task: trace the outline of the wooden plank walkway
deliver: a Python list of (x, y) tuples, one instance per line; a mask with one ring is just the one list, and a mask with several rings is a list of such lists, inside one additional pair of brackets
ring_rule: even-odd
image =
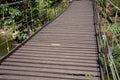
[(44, 28), (24, 45), (14, 52), (13, 54), (3, 61), (0, 67), (0, 80), (100, 80), (100, 73), (98, 61), (98, 57), (96, 41), (95, 35), (93, 15), (93, 10), (92, 1), (90, 0), (77, 0), (72, 3), (72, 4), (62, 15)]

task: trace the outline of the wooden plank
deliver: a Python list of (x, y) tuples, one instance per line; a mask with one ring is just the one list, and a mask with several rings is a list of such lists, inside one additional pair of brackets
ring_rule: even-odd
[[(67, 44), (69, 45), (65, 44), (67, 45), (63, 44), (57, 43), (49, 43), (43, 44), (40, 43), (36, 44), (28, 44), (24, 45), (21, 49), (27, 48), (26, 49), (32, 48), (39, 49), (47, 49), (49, 49), (47, 50), (52, 49), (56, 47), (63, 50), (67, 49), (75, 50), (78, 51), (79, 50), (80, 52), (80, 49), (89, 49), (87, 50), (92, 49), (97, 49), (96, 46), (90, 45), (86, 46), (88, 45), (81, 45), (83, 44), (79, 45), (81, 44), (77, 45), (78, 44), (71, 46), (73, 45)], [(45, 47), (46, 47), (47, 48), (45, 48)], [(63, 49), (63, 48), (64, 48), (65, 49)]]
[[(77, 32), (67, 32), (69, 31), (65, 32), (62, 32), (58, 30), (59, 31), (53, 31), (55, 32), (51, 31), (47, 30), (48, 31), (44, 30), (40, 32), (43, 34), (44, 33), (49, 33), (53, 34), (51, 33), (56, 34), (54, 33), (59, 34), (74, 34), (74, 35), (79, 33)], [(91, 31), (86, 30), (88, 31), (81, 31), (80, 29), (79, 34), (86, 34), (84, 33), (88, 34), (92, 34), (93, 35), (95, 33), (91, 33)], [(79, 26), (79, 25), (78, 24), (78, 26)], [(57, 26), (56, 27), (57, 29)], [(60, 25), (60, 27), (61, 27), (61, 26)]]
[[(67, 44), (65, 40), (65, 42), (57, 41), (58, 40), (54, 41), (50, 41), (46, 40), (48, 41), (45, 40), (45, 42), (42, 40), (43, 41), (39, 40), (37, 41), (31, 41), (23, 45), (26, 47), (29, 46), (33, 45), (31, 46), (44, 47), (54, 47), (53, 43), (54, 44), (59, 44), (59, 47), (63, 48), (61, 47), (68, 48), (80, 48), (78, 49), (82, 48), (86, 48), (84, 47), (88, 48), (92, 48), (91, 47), (95, 49), (96, 49), (96, 47), (95, 43), (93, 44), (89, 42), (90, 43), (84, 42), (86, 43), (82, 42), (84, 43), (80, 42), (82, 43), (75, 43), (77, 42), (73, 43), (70, 41), (69, 40)], [(57, 47), (57, 46), (56, 45), (56, 47)]]
[[(59, 43), (51, 42), (44, 42), (40, 43), (32, 42), (28, 42), (22, 47), (26, 46), (25, 47), (33, 45), (32, 46), (40, 47), (44, 46), (47, 48), (47, 45), (50, 49), (51, 47), (52, 48), (52, 44), (59, 44), (63, 47), (65, 47), (62, 49), (66, 49), (66, 47), (72, 48), (73, 47), (83, 47), (84, 49), (84, 47), (88, 48), (92, 48), (90, 47), (95, 48), (96, 48), (97, 45), (93, 44), (89, 44), (85, 43), (87, 44), (83, 43), (78, 43), (80, 42), (76, 43), (68, 43), (64, 42), (66, 43), (58, 42)], [(40, 40), (40, 42), (41, 42), (41, 41)], [(59, 46), (59, 48), (60, 48), (60, 47)], [(46, 45), (46, 46), (45, 46), (45, 45)], [(49, 47), (49, 46), (50, 46), (50, 47)]]
[(37, 68), (23, 67), (14, 67), (16, 66), (12, 67), (8, 66), (9, 67), (4, 66), (3, 68), (1, 65), (0, 69), (4, 71), (4, 70), (17, 71), (31, 72), (43, 72), (50, 73), (63, 74), (77, 74), (75, 75), (80, 74), (90, 74), (95, 76), (99, 76), (99, 73), (97, 72), (92, 71), (88, 71), (74, 70), (70, 70), (60, 69), (56, 69), (42, 68)]
[(58, 61), (63, 62), (74, 62), (81, 63), (85, 63), (92, 64), (90, 63), (97, 64), (97, 60), (91, 60), (81, 59), (79, 60), (73, 59), (59, 58), (50, 58), (46, 57), (48, 58), (40, 57), (38, 55), (34, 56), (36, 54), (32, 55), (14, 55), (9, 58), (16, 59), (23, 59), (34, 60), (38, 60), (43, 61), (41, 60), (46, 61), (56, 61), (60, 62)]
[(92, 40), (92, 41), (85, 39), (87, 40), (82, 40), (70, 39), (63, 39), (57, 38), (59, 39), (53, 38), (55, 40), (53, 41), (52, 38), (48, 40), (46, 39), (48, 38), (43, 38), (45, 39), (39, 39), (41, 40), (36, 39), (35, 41), (35, 39), (29, 40), (32, 42), (41, 43), (45, 41), (54, 42), (58, 42), (61, 43), (59, 42), (64, 43), (69, 43), (80, 42), (82, 44), (88, 44), (89, 46), (89, 44), (93, 45), (97, 43), (94, 43), (97, 41), (93, 40), (95, 41)]
[(19, 51), (18, 52), (26, 51), (24, 52), (30, 51), (34, 53), (35, 52), (36, 53), (37, 52), (42, 53), (46, 52), (44, 53), (50, 53), (48, 52), (55, 53), (59, 53), (57, 54), (66, 53), (79, 54), (86, 54), (90, 53), (92, 55), (93, 53), (93, 55), (97, 53), (94, 51), (87, 51), (83, 50), (79, 51), (70, 51), (66, 50), (65, 52), (65, 50), (63, 51), (59, 50), (61, 51), (55, 51), (57, 50), (49, 51), (51, 50), (47, 51), (43, 50), (44, 51), (40, 50), (35, 51), (37, 50), (24, 49), (20, 50), (20, 49), (15, 52)]
[(50, 78), (44, 77), (39, 77), (31, 76), (27, 76), (15, 75), (2, 75), (1, 77), (0, 75), (0, 80), (70, 80), (68, 79), (64, 79), (56, 78), (52, 78), (48, 77)]
[[(69, 32), (74, 31), (78, 31), (86, 32), (86, 30), (90, 32), (90, 31), (94, 31), (95, 30), (90, 28), (92, 27), (89, 28), (88, 26), (88, 28), (86, 27), (82, 28), (84, 27), (75, 28), (68, 27), (70, 28), (64, 28), (60, 29), (62, 28), (55, 29), (54, 30), (55, 27), (51, 28), (50, 27), (49, 31), (57, 30), (56, 31), (59, 29), (59, 31), (64, 32), (67, 30)], [(79, 33), (81, 32), (77, 32)], [(59, 26), (60, 26), (60, 25), (59, 24)], [(73, 27), (74, 27), (74, 26), (73, 25)], [(89, 35), (89, 34), (88, 33), (88, 35)]]
[[(43, 52), (41, 51), (41, 52), (38, 52), (38, 51), (25, 50), (23, 51), (23, 50), (17, 50), (15, 54), (17, 54), (17, 53), (24, 53), (26, 55), (28, 54), (30, 56), (31, 55), (33, 56), (34, 55), (35, 56), (35, 55), (44, 54), (44, 55), (49, 55), (50, 53), (51, 55), (66, 55), (67, 56), (68, 55), (68, 56), (87, 56), (87, 57), (98, 57), (98, 54), (96, 54), (96, 52), (93, 53), (92, 52), (89, 52), (87, 53), (87, 52), (78, 52), (78, 53), (72, 53), (72, 52), (65, 53), (65, 52), (58, 52), (56, 53), (56, 52), (45, 52), (44, 50)], [(34, 54), (32, 55), (32, 54)]]
[(18, 62), (27, 63), (40, 64), (51, 64), (56, 65), (54, 64), (59, 65), (63, 65), (76, 66), (83, 66), (96, 67), (100, 67), (98, 66), (100, 65), (96, 64), (90, 63), (92, 64), (84, 63), (79, 63), (75, 62), (77, 63), (73, 62), (64, 62), (60, 61), (62, 62), (58, 61), (43, 61), (33, 60), (25, 59), (27, 60), (23, 59), (24, 60), (18, 59), (11, 59), (9, 58), (4, 61), (13, 62)]
[(96, 67), (92, 67), (86, 66), (87, 67), (83, 66), (72, 66), (62, 65), (58, 65), (54, 64), (56, 65), (50, 64), (37, 64), (33, 65), (32, 63), (28, 63), (14, 62), (10, 63), (12, 62), (5, 62), (1, 64), (3, 65), (1, 66), (9, 66), (7, 67), (12, 66), (10, 67), (14, 66), (18, 67), (16, 66), (21, 67), (27, 67), (40, 68), (48, 68), (52, 69), (50, 68), (55, 69), (60, 69), (71, 70), (75, 70), (88, 71), (92, 71), (96, 72), (100, 70), (99, 69), (98, 67), (94, 68)]
[[(56, 37), (54, 36), (49, 37), (51, 36), (37, 36), (32, 39), (36, 38), (37, 40), (37, 38), (41, 40), (44, 39), (48, 38), (49, 39), (51, 40), (52, 38), (56, 40), (59, 40), (57, 39), (62, 40), (69, 40), (67, 41), (72, 40), (76, 40), (77, 38), (77, 41), (83, 40), (91, 41), (92, 39), (94, 42), (95, 38), (93, 35), (93, 38), (89, 36), (88, 37), (83, 35), (80, 37), (85, 37), (83, 39), (79, 37), (74, 37), (74, 35), (72, 39), (72, 37), (68, 37), (62, 36), (63, 37), (57, 36)], [(91, 40), (89, 40), (89, 39), (90, 39)], [(83, 42), (84, 42), (85, 41), (83, 41)]]
[(64, 74), (50, 73), (36, 72), (27, 72), (23, 71), (25, 72), (21, 71), (14, 71), (10, 70), (12, 71), (8, 70), (1, 70), (1, 74), (8, 74), (6, 75), (10, 74), (14, 75), (27, 76), (40, 77), (47, 77), (54, 78), (67, 79), (79, 79), (83, 80), (81, 79), (95, 80), (99, 80), (99, 77), (89, 77), (79, 76), (75, 76), (72, 74)]
[[(75, 44), (83, 45), (84, 44), (84, 45), (88, 45), (89, 46), (89, 45), (96, 45), (95, 40), (94, 43), (93, 42), (81, 42), (81, 41), (77, 42), (71, 40), (72, 41), (62, 40), (62, 41), (59, 40), (54, 40), (54, 41), (53, 40), (38, 40), (38, 42), (37, 41), (31, 41), (31, 40), (24, 45), (29, 45), (29, 44), (37, 44), (37, 43), (40, 44), (40, 43), (60, 43), (60, 44), (63, 44), (64, 43), (64, 44), (71, 44), (71, 45), (74, 44), (75, 45)], [(62, 41), (64, 41), (62, 42)]]
[[(50, 52), (55, 52), (53, 51), (58, 52), (70, 52), (74, 53), (79, 52), (81, 51), (77, 51), (73, 50), (75, 51), (69, 50), (71, 51), (65, 50), (56, 50), (48, 49), (44, 50), (44, 49), (39, 50), (41, 49), (37, 49), (31, 48), (33, 49), (27, 48), (21, 48), (18, 50), (28, 50), (39, 51), (43, 51), (47, 52), (45, 51)], [(98, 52), (94, 49), (89, 49), (81, 48), (83, 49), (79, 48), (78, 49), (82, 51), (86, 51), (87, 52), (88, 51), (92, 53), (93, 52)], [(56, 47), (55, 45), (54, 47)]]
[[(37, 36), (35, 36), (39, 38), (37, 39), (39, 39), (46, 37), (50, 38), (53, 37), (51, 38), (56, 37), (69, 38), (77, 38), (75, 37), (79, 38), (77, 37), (84, 37), (82, 36), (86, 37), (87, 40), (89, 37), (89, 40), (94, 40), (95, 38), (94, 34), (93, 36), (88, 34), (84, 35), (71, 35), (73, 34), (69, 35), (59, 34), (60, 35), (56, 34), (52, 35), (54, 34), (51, 34), (47, 35), (49, 34), (41, 34)], [(40, 38), (38, 36), (42, 36)]]
[(29, 52), (28, 55), (26, 54), (28, 53), (15, 53), (15, 55), (20, 55), (18, 56), (22, 55), (20, 56), (24, 55), (25, 56), (35, 56), (35, 55), (41, 58), (42, 57), (56, 58), (70, 59), (74, 59), (81, 60), (79, 59), (84, 60), (97, 60), (99, 58), (87, 56), (78, 56), (64, 55), (59, 55), (55, 54), (57, 55), (51, 54), (31, 54), (29, 55)]

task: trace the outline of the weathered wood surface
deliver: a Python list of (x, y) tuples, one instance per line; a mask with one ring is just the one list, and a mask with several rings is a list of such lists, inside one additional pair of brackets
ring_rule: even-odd
[(0, 80), (100, 80), (100, 73), (98, 61), (98, 57), (96, 41), (94, 28), (93, 11), (92, 1), (90, 0), (78, 0), (73, 2), (66, 12), (65, 12), (58, 18), (44, 28), (37, 34), (24, 45), (18, 49), (15, 53), (6, 59), (2, 63), (0, 66)]

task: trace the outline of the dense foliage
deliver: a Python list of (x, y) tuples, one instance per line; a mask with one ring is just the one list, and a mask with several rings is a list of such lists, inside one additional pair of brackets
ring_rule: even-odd
[[(50, 20), (54, 18), (53, 17), (58, 15), (62, 9), (64, 7), (60, 6), (63, 4), (62, 1), (63, 0), (23, 0), (24, 2), (25, 3), (20, 3), (13, 5), (7, 6), (9, 5), (3, 6), (5, 7), (0, 7), (0, 16), (1, 20), (0, 22), (0, 26), (1, 30), (2, 28), (9, 29), (7, 28), (12, 28), (13, 32), (13, 34), (17, 34), (16, 37), (16, 41), (19, 42), (23, 41), (25, 39), (31, 34), (33, 33), (35, 29), (41, 26)], [(7, 4), (20, 1), (22, 0), (1, 0), (0, 3), (3, 4)]]

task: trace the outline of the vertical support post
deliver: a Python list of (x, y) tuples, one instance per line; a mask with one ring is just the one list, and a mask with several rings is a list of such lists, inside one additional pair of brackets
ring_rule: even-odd
[(31, 29), (33, 26), (33, 19), (32, 8), (32, 0), (30, 0), (29, 2), (30, 6), (29, 4), (30, 8), (30, 9), (31, 21)]
[(30, 27), (28, 23), (28, 17), (27, 12), (28, 4), (28, 0), (23, 0), (24, 5), (25, 15), (26, 24), (28, 32), (28, 36), (30, 36)]
[(64, 1), (62, 1), (62, 10), (63, 12), (64, 5)]
[[(108, 43), (108, 36), (107, 36), (107, 33), (104, 32), (104, 34), (106, 36), (105, 38), (107, 39), (105, 39), (105, 48), (104, 48), (104, 53), (105, 53), (105, 66), (104, 66), (104, 70), (106, 70), (104, 71), (105, 72), (105, 74), (109, 75), (109, 73), (108, 73), (107, 62), (108, 62), (108, 57), (107, 57), (109, 52), (109, 43)], [(106, 7), (107, 7), (107, 1), (105, 0), (102, 6), (102, 7), (107, 15)], [(110, 80), (110, 77), (109, 76), (107, 76), (108, 80)], [(102, 22), (102, 19), (101, 19), (101, 22)], [(102, 17), (101, 17), (102, 18)]]
[[(46, 10), (47, 14), (46, 12), (47, 16), (47, 22), (49, 22), (50, 21), (49, 16), (49, 9), (50, 7), (47, 3), (47, 12)], [(48, 1), (50, 0), (46, 0)]]
[[(46, 15), (47, 17), (46, 16), (47, 19), (47, 23), (49, 21), (48, 16), (48, 7), (49, 7), (47, 3), (47, 6)], [(48, 3), (48, 0), (47, 1)]]
[(108, 56), (110, 48), (109, 46), (107, 33), (104, 32), (105, 38), (105, 48), (104, 49), (105, 57), (104, 58), (105, 62), (104, 66), (105, 65), (104, 67), (105, 71), (104, 71), (107, 76), (107, 79), (110, 80), (109, 74), (107, 66), (108, 58)]
[(54, 11), (54, 15), (53, 13), (54, 17), (56, 16), (55, 9), (55, 0), (54, 1), (54, 6), (53, 4)]
[(118, 11), (117, 9), (115, 17), (115, 25), (117, 23)]

